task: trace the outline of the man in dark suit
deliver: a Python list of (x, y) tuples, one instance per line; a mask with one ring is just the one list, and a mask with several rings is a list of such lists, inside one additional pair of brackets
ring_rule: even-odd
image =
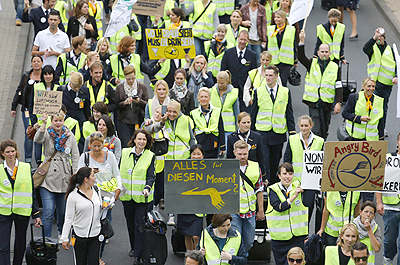
[(246, 107), (243, 100), (243, 93), (244, 85), (247, 79), (249, 71), (256, 68), (258, 63), (256, 60), (256, 53), (246, 47), (249, 40), (249, 36), (247, 31), (240, 31), (238, 37), (238, 45), (225, 51), (221, 64), (221, 71), (228, 70), (231, 72), (232, 76), (231, 82), (234, 87), (239, 89), (239, 93), (240, 111), (245, 111), (250, 113), (250, 107)]
[[(36, 36), (38, 32), (45, 29), (49, 27), (48, 18), (51, 10), (53, 10), (56, 2), (58, 0), (43, 0), (43, 5), (33, 9), (28, 13), (29, 4), (29, 0), (24, 0), (24, 8), (22, 16), (22, 22), (28, 22), (26, 23), (32, 22), (34, 26), (34, 37)], [(61, 23), (59, 23), (58, 28), (64, 32), (66, 32), (62, 23)]]
[(287, 139), (286, 132), (289, 131), (289, 134), (296, 134), (295, 125), (292, 107), (291, 95), (289, 89), (285, 87), (276, 85), (279, 72), (278, 68), (274, 65), (270, 65), (265, 69), (267, 86), (258, 88), (254, 92), (252, 116), (252, 130), (256, 129), (260, 133), (262, 138), (265, 167), (268, 182), (271, 185), (278, 182), (277, 171), (282, 154), (282, 148)]

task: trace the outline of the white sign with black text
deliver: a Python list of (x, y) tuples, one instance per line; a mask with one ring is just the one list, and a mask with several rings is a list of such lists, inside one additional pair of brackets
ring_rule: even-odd
[(301, 189), (314, 190), (321, 190), (321, 183), (323, 164), (324, 151), (304, 151), (303, 160), (303, 168), (301, 184)]

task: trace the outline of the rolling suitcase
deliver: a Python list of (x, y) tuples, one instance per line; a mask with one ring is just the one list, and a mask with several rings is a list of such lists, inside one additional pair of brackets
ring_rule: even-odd
[[(346, 79), (344, 79), (342, 78), (343, 96), (343, 101), (344, 103), (348, 101), (347, 100), (350, 94), (358, 92), (357, 91), (357, 82), (354, 80), (349, 80), (349, 62), (347, 62), (346, 71)], [(340, 63), (341, 70), (343, 68), (343, 64)]]
[[(271, 260), (271, 250), (272, 252), (271, 243), (271, 238), (268, 232), (267, 226), (266, 224), (266, 220), (262, 221), (257, 221), (256, 223), (255, 236), (254, 242), (252, 247), (249, 251), (248, 260), (251, 261), (256, 261), (265, 263), (269, 263)], [(263, 226), (265, 227), (263, 228), (259, 228)]]
[(25, 256), (27, 265), (53, 265), (57, 264), (57, 257), (56, 253), (60, 250), (59, 245), (56, 239), (46, 238), (44, 235), (44, 227), (45, 226), (41, 225), (42, 233), (41, 237), (35, 239), (33, 235), (33, 229), (34, 223), (30, 224), (31, 228), (31, 239), (27, 247)]
[(337, 7), (336, 0), (321, 0), (321, 7), (324, 9), (329, 11), (331, 8), (335, 8)]
[(171, 243), (173, 250), (174, 254), (180, 253), (184, 253), (186, 252), (185, 239), (184, 235), (183, 235), (178, 231), (176, 226), (175, 226), (172, 231), (171, 236)]
[(161, 265), (165, 264), (168, 255), (167, 246), (166, 233), (167, 227), (166, 223), (164, 219), (160, 213), (152, 210), (146, 214), (144, 221), (143, 242), (144, 249), (143, 250), (142, 258), (144, 262), (144, 265)]

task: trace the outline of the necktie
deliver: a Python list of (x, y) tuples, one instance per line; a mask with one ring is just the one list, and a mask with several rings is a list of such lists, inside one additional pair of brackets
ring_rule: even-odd
[(270, 95), (273, 102), (275, 101), (274, 94), (273, 92), (275, 91), (271, 88), (270, 91)]
[(46, 10), (45, 13), (45, 17), (48, 18), (49, 12), (49, 10)]
[(243, 57), (242, 54), (243, 56), (243, 52), (241, 51), (239, 51), (239, 59), (240, 61)]

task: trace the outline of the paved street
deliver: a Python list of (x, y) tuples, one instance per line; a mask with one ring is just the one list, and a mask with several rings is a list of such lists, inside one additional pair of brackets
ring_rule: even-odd
[[(23, 50), (27, 43), (30, 48), (31, 39), (26, 43), (26, 35), (20, 33), (27, 25), (20, 28), (14, 26), (14, 8), (11, 1), (5, 1), (1, 0), (3, 9), (0, 13), (0, 49), (8, 52), (2, 57), (0, 76), (0, 93), (4, 96), (0, 97), (0, 123), (4, 123), (1, 138), (2, 139), (10, 137), (12, 128), (14, 128), (12, 137), (18, 144), (21, 154), (23, 154), (23, 127), (19, 110), (14, 127), (9, 116), (11, 100), (8, 94), (13, 95), (16, 88), (15, 80), (19, 81), (23, 59), (13, 62), (20, 44), (19, 50)], [(362, 51), (363, 44), (370, 38), (377, 27), (384, 27), (386, 31), (386, 37), (389, 44), (396, 43), (400, 46), (399, 36), (395, 36), (393, 30), (379, 11), (372, 0), (360, 0), (360, 9), (356, 11), (358, 22), (358, 31), (359, 37), (357, 41), (348, 41), (351, 31), (351, 23), (347, 12), (345, 12), (346, 35), (345, 52), (346, 59), (350, 62), (350, 79), (356, 80), (360, 92), (362, 79), (367, 76), (367, 68), (368, 58)], [(103, 258), (106, 264), (132, 264), (133, 259), (128, 256), (129, 248), (127, 231), (121, 203), (119, 201), (113, 210), (113, 224), (115, 235), (105, 249)], [(327, 11), (320, 8), (320, 1), (315, 1), (315, 6), (308, 20), (306, 30), (306, 56), (311, 57), (313, 53), (316, 37), (316, 25), (327, 21)], [(395, 118), (396, 106), (397, 86), (395, 86), (389, 103), (388, 121), (386, 127), (389, 133), (388, 142), (388, 151), (393, 152), (396, 147), (396, 137), (399, 132), (399, 120)], [(302, 75), (303, 84), (299, 87), (290, 87), (292, 95), (295, 118), (308, 113), (308, 108), (301, 101), (304, 85), (305, 68), (300, 64), (298, 70)], [(340, 114), (332, 117), (328, 140), (336, 141), (336, 130), (343, 120)], [(58, 264), (63, 265), (73, 264), (73, 251), (60, 250), (58, 257)], [(172, 248), (170, 244), (170, 238), (171, 228), (167, 234), (169, 245), (169, 256), (166, 265), (183, 264), (182, 256), (177, 256), (172, 253)], [(25, 69), (30, 69), (30, 52), (25, 56)], [(377, 255), (376, 264), (382, 264), (383, 247)], [(383, 227), (382, 217), (377, 216), (378, 224)], [(398, 0), (386, 0), (386, 2), (396, 4)], [(53, 235), (57, 235), (54, 223), (53, 228)], [(11, 41), (18, 43), (18, 45), (10, 45)]]

